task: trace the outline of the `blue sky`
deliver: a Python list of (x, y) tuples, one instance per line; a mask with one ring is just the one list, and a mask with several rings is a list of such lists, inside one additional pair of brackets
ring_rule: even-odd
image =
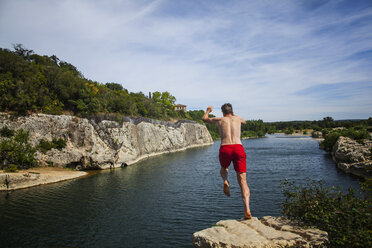
[(262, 119), (266, 121), (293, 120), (318, 120), (331, 115), (334, 119), (367, 118), (372, 116), (372, 1), (294, 1), (264, 1), (235, 1), (217, 0), (195, 1), (189, 0), (127, 1), (123, 0), (101, 1), (75, 0), (58, 1), (46, 0), (0, 0), (0, 47), (11, 48), (13, 43), (20, 43), (39, 54), (54, 55), (78, 67), (85, 77), (103, 83), (116, 81), (132, 92), (168, 91), (177, 98), (177, 102), (187, 105), (189, 109), (205, 109), (209, 104), (215, 107), (214, 115), (220, 116), (219, 107), (226, 102), (232, 103), (235, 113), (246, 119)]

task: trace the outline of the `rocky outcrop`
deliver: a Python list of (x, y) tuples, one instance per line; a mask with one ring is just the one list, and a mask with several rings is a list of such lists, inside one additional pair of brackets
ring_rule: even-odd
[(0, 173), (0, 191), (7, 190), (12, 190), (17, 189), (26, 188), (39, 185), (53, 183), (57, 182), (71, 179), (87, 175), (87, 172), (78, 171), (74, 171), (66, 169), (48, 168), (35, 168), (28, 171), (20, 171), (16, 173)]
[(220, 221), (213, 227), (197, 232), (193, 234), (193, 243), (194, 247), (210, 247), (217, 248), (222, 247), (226, 248), (239, 247), (249, 248), (296, 247), (324, 247), (328, 240), (328, 233), (317, 229), (307, 229), (301, 228), (298, 224), (283, 217), (275, 217), (267, 216), (259, 220), (255, 217), (250, 220), (226, 220)]
[(0, 116), (0, 128), (7, 126), (8, 128), (16, 130), (21, 129), (28, 130), (30, 134), (29, 142), (33, 145), (37, 145), (42, 138), (51, 142), (53, 138), (66, 140), (66, 147), (61, 150), (52, 149), (45, 153), (37, 152), (36, 157), (41, 165), (45, 165), (59, 167), (67, 167), (79, 169), (102, 169), (118, 167), (128, 165), (136, 162), (141, 159), (158, 154), (177, 151), (196, 146), (211, 145), (213, 141), (205, 125), (191, 121), (180, 121), (173, 123), (143, 118), (116, 117), (115, 121), (97, 118), (88, 119), (65, 115), (56, 115), (36, 114), (29, 116), (16, 118), (3, 113)]
[(337, 141), (333, 147), (332, 154), (333, 159), (337, 165), (337, 167), (348, 173), (349, 173), (366, 178), (372, 178), (372, 156), (371, 152), (372, 148), (372, 140), (363, 140), (364, 144), (361, 144), (351, 138), (340, 136)]

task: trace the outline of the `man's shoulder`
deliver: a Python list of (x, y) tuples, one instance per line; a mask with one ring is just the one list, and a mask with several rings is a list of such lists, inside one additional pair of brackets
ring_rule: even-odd
[(234, 120), (241, 120), (243, 118), (239, 117), (241, 116), (235, 115), (233, 117)]

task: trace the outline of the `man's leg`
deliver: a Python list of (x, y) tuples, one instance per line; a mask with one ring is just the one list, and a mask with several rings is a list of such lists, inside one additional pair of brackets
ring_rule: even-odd
[(223, 192), (224, 190), (225, 195), (230, 196), (229, 184), (227, 179), (228, 175), (228, 168), (222, 167), (221, 165), (220, 174), (224, 182), (224, 187)]
[(246, 173), (241, 173), (237, 172), (237, 177), (239, 185), (241, 189), (241, 193), (244, 204), (244, 215), (246, 219), (250, 219), (251, 218), (251, 214), (249, 204), (250, 192), (249, 188), (247, 184), (246, 175)]

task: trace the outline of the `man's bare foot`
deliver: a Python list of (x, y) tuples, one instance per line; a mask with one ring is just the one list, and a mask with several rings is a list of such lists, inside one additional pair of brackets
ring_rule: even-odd
[(224, 185), (223, 191), (225, 195), (229, 196), (230, 198), (230, 193), (229, 186), (228, 182), (225, 182)]
[(250, 212), (249, 214), (245, 214), (244, 218), (245, 220), (250, 219), (252, 219), (252, 216)]

